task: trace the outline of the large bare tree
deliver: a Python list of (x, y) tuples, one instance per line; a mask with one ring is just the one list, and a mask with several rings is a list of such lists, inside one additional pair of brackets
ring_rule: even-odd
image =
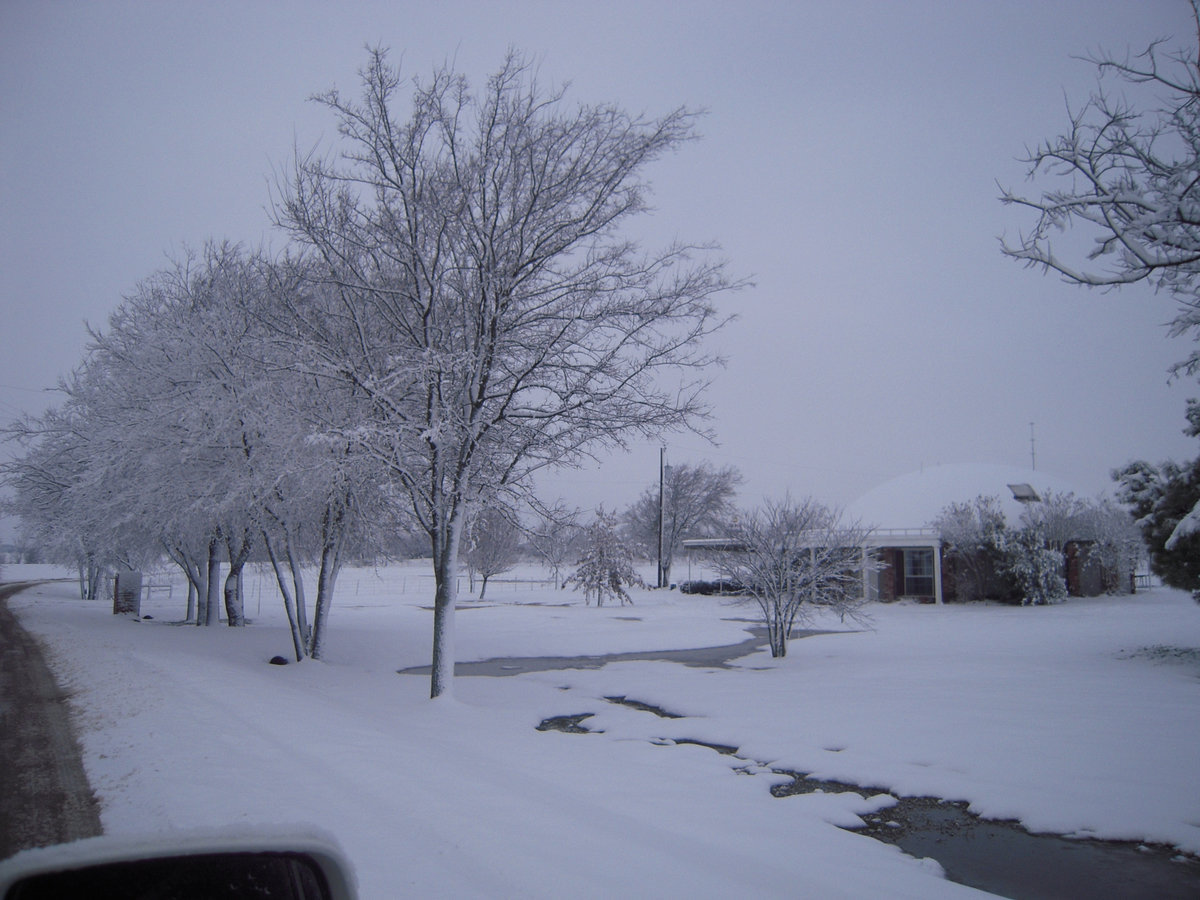
[(300, 156), (277, 201), (277, 218), (308, 250), (317, 276), (338, 293), (333, 320), (312, 321), (310, 361), (351, 382), (368, 398), (369, 413), (344, 435), (387, 466), (394, 487), (430, 540), (436, 583), (431, 696), (451, 691), (456, 574), (463, 526), (474, 508), (526, 489), (530, 475), (544, 467), (577, 463), (598, 451), (696, 423), (706, 412), (702, 396), (713, 359), (702, 340), (723, 322), (713, 307), (713, 296), (731, 286), (721, 262), (711, 260), (706, 248), (676, 245), (649, 254), (621, 233), (621, 225), (647, 208), (646, 166), (693, 136), (693, 113), (680, 109), (659, 118), (634, 117), (611, 105), (570, 105), (561, 91), (543, 88), (524, 59), (511, 54), (478, 94), (451, 68), (438, 69), (428, 81), (414, 80), (407, 119), (396, 111), (402, 79), (382, 50), (373, 50), (362, 72), (362, 94), (353, 100), (331, 90), (315, 98), (335, 114), (342, 140), (340, 157)]
[(669, 583), (673, 559), (684, 538), (712, 536), (725, 530), (725, 521), (732, 516), (737, 487), (743, 481), (740, 472), (734, 467), (714, 468), (707, 463), (685, 464), (667, 466), (661, 486), (652, 484), (623, 515), (624, 523), (637, 546), (652, 558), (661, 557), (661, 587)]

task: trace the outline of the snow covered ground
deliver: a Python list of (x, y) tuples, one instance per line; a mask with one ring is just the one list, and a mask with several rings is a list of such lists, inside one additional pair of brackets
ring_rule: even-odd
[[(247, 629), (181, 627), (182, 588), (142, 606), (154, 619), (138, 622), (110, 615), (109, 601), (81, 602), (70, 582), (31, 589), (9, 601), (25, 625), (43, 641), (76, 711), (88, 774), (102, 802), (105, 832), (135, 835), (204, 827), (311, 824), (334, 834), (355, 866), (362, 896), (687, 896), (956, 897), (975, 893), (941, 878), (938, 865), (837, 827), (890, 802), (889, 798), (814, 794), (775, 799), (768, 790), (781, 776), (738, 772), (746, 763), (679, 739), (728, 744), (759, 763), (897, 792), (966, 800), (984, 816), (1018, 818), (1034, 830), (1169, 843), (1200, 854), (1200, 610), (1186, 593), (1163, 589), (1129, 598), (1097, 598), (1038, 608), (891, 605), (873, 608), (874, 630), (817, 635), (793, 642), (783, 661), (759, 652), (720, 670), (662, 662), (622, 662), (595, 669), (456, 679), (454, 700), (428, 701), (428, 678), (395, 671), (428, 663), (432, 616), (427, 569), (410, 564), (382, 570), (348, 570), (340, 577), (324, 661), (271, 667), (268, 658), (289, 653), (290, 638), (268, 580), (248, 579)], [(492, 583), (486, 604), (463, 602), (457, 617), (458, 659), (603, 653), (730, 644), (745, 638), (751, 611), (718, 599), (645, 591), (633, 607), (584, 607), (579, 595), (530, 584)], [(593, 712), (584, 735), (534, 730), (548, 716)], [(605, 701), (618, 694), (684, 715), (672, 720)], [(8, 567), (6, 581), (46, 574), (32, 567)]]

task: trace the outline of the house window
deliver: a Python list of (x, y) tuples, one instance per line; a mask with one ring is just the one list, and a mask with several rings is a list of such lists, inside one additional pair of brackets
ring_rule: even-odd
[(904, 584), (903, 595), (908, 596), (934, 596), (934, 552), (932, 548), (904, 549)]

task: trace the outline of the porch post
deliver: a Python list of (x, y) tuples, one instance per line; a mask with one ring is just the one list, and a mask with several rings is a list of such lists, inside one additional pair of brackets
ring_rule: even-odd
[(943, 604), (942, 564), (941, 543), (939, 539), (933, 543), (934, 561), (934, 578), (935, 602), (938, 606)]

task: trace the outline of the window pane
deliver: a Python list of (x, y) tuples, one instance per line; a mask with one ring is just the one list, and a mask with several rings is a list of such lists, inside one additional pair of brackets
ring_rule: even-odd
[(904, 594), (908, 596), (934, 596), (934, 554), (932, 548), (919, 548), (904, 550)]

